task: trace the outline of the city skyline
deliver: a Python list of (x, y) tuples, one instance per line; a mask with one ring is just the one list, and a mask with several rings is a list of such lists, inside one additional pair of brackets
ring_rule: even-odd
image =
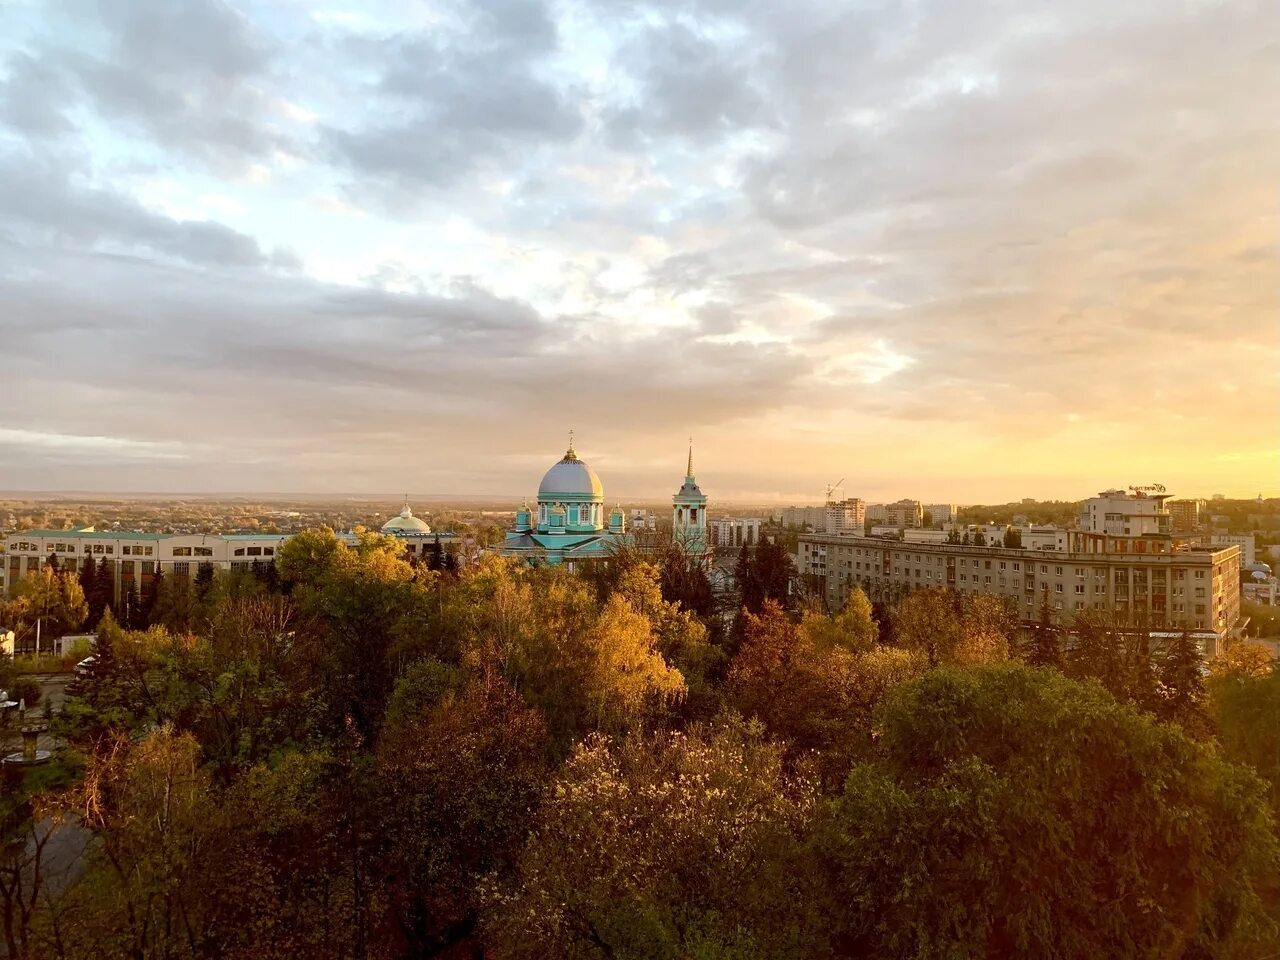
[(1085, 498), (1108, 486), (1161, 481), (1177, 496), (1274, 494), (1280, 470), (1280, 292), (1274, 283), (1280, 152), (1270, 108), (1280, 94), (1279, 16), (1272, 4), (1070, 4), (1033, 12), (968, 1), (940, 5), (594, 4), (574, 2), (291, 4), (205, 0), (135, 0), (126, 5), (0, 1), (7, 28), (0, 40), (0, 318), (0, 488), (204, 493), (429, 490), (453, 496), (516, 497), (531, 489), (574, 427), (611, 500), (670, 497), (692, 432), (701, 483), (720, 502), (813, 502), (840, 475), (850, 496), (972, 502)]

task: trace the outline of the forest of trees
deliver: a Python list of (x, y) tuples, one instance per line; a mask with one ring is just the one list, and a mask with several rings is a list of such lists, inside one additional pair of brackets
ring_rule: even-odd
[[(926, 590), (876, 609), (859, 591), (837, 616), (818, 612), (789, 591), (786, 552), (767, 546), (737, 559), (743, 606), (724, 616), (701, 568), (677, 551), (623, 552), (581, 574), (487, 558), (474, 565), (407, 564), (394, 541), (369, 533), (352, 547), (322, 529), (289, 540), (270, 573), (220, 575), (156, 592), (143, 617), (100, 611), (97, 676), (55, 721), (69, 745), (60, 763), (24, 780), (6, 772), (0, 918), (9, 956), (24, 958), (677, 958), (1266, 957), (1280, 944), (1280, 677), (1261, 649), (1242, 644), (1205, 666), (1190, 639), (1157, 651), (1101, 620), (1083, 621), (1071, 646), (1047, 622), (1026, 641), (1000, 601)], [(78, 838), (76, 865), (54, 875), (51, 864), (69, 836)]]

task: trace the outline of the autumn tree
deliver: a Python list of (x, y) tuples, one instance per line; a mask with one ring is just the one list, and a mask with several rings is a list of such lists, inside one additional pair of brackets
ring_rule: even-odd
[(811, 782), (785, 771), (781, 751), (750, 728), (728, 727), (712, 731), (629, 737), (619, 742), (595, 736), (577, 747), (548, 790), (513, 884), (494, 889), (485, 930), (486, 946), (498, 958), (693, 957), (743, 957), (806, 958), (824, 955), (825, 938), (799, 859), (816, 798)]

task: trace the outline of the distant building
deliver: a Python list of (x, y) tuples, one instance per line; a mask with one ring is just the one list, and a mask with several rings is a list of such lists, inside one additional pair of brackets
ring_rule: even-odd
[(711, 521), (712, 543), (718, 550), (740, 549), (743, 545), (754, 546), (760, 543), (761, 529), (763, 522), (760, 518), (722, 518)]
[(800, 573), (822, 578), (827, 601), (832, 610), (842, 609), (854, 587), (861, 587), (873, 601), (893, 601), (915, 589), (940, 586), (967, 595), (994, 595), (1011, 601), (1023, 623), (1034, 623), (1044, 602), (1060, 624), (1086, 610), (1104, 611), (1121, 623), (1158, 629), (1206, 631), (1210, 655), (1238, 620), (1240, 597), (1240, 550), (1238, 546), (1198, 547), (1164, 533), (1129, 537), (1070, 530), (1065, 540), (1066, 549), (1049, 551), (808, 534), (799, 537)]
[(1172, 532), (1187, 534), (1195, 532), (1200, 523), (1200, 510), (1201, 502), (1196, 499), (1178, 499), (1168, 501), (1167, 506), (1171, 522)]
[(1242, 558), (1242, 566), (1249, 567), (1257, 561), (1254, 532), (1246, 534), (1213, 534), (1210, 539), (1211, 544), (1217, 546), (1235, 545), (1240, 547)]
[(1155, 534), (1170, 534), (1172, 530), (1171, 516), (1165, 505), (1168, 496), (1161, 492), (1150, 494), (1142, 491), (1131, 493), (1112, 488), (1084, 501), (1080, 519), (1081, 530), (1093, 533), (1103, 533), (1115, 536), (1141, 536)]
[(888, 514), (886, 505), (873, 503), (866, 506), (866, 520), (871, 523), (885, 523), (888, 519)]
[(929, 529), (905, 529), (902, 534), (903, 542), (916, 543), (945, 543), (949, 531)]
[(939, 527), (944, 524), (950, 524), (955, 522), (958, 512), (955, 504), (926, 504), (923, 511), (929, 514), (931, 526)]
[(774, 517), (785, 526), (808, 527), (813, 530), (820, 531), (825, 529), (825, 507), (819, 506), (808, 506), (800, 507), (792, 506), (780, 509)]
[(824, 531), (829, 534), (842, 535), (852, 534), (863, 535), (866, 516), (866, 503), (857, 497), (838, 501), (828, 501), (824, 509)]
[(918, 528), (922, 526), (923, 520), (923, 509), (921, 504), (918, 500), (903, 499), (887, 505), (885, 521), (888, 525), (903, 528)]
[(653, 531), (657, 530), (657, 515), (643, 508), (633, 508), (630, 512), (630, 528), (632, 532)]

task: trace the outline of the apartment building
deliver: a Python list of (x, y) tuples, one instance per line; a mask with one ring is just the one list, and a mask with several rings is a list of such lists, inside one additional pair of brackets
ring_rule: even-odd
[(1079, 529), (1093, 533), (1103, 533), (1118, 536), (1137, 536), (1172, 533), (1172, 517), (1164, 502), (1171, 497), (1163, 493), (1164, 487), (1157, 486), (1150, 488), (1137, 488), (1131, 493), (1116, 489), (1104, 491), (1083, 502)]
[(760, 518), (738, 518), (722, 518), (711, 521), (712, 541), (715, 547), (724, 550), (740, 548), (744, 545), (754, 546), (760, 543), (760, 535), (763, 522)]
[(923, 524), (923, 507), (919, 500), (904, 499), (885, 506), (885, 525), (901, 528), (920, 528)]
[(865, 532), (866, 504), (861, 498), (850, 498), (840, 501), (830, 501), (825, 504), (824, 531), (829, 534), (850, 535), (860, 535)]
[(778, 521), (786, 526), (808, 527), (816, 531), (823, 531), (825, 523), (825, 507), (819, 506), (810, 506), (800, 507), (792, 506), (781, 509), (775, 516)]
[(1251, 532), (1244, 534), (1213, 534), (1210, 539), (1210, 544), (1216, 547), (1234, 545), (1239, 546), (1241, 550), (1241, 561), (1243, 567), (1249, 567), (1257, 561), (1255, 534)]
[(1194, 499), (1177, 499), (1168, 501), (1167, 506), (1170, 517), (1172, 532), (1176, 534), (1181, 533), (1187, 534), (1195, 531), (1200, 523), (1200, 513), (1201, 501)]
[(824, 579), (825, 596), (831, 609), (841, 610), (853, 589), (860, 587), (874, 600), (892, 602), (914, 589), (940, 586), (963, 593), (1002, 596), (1013, 602), (1024, 622), (1036, 621), (1045, 599), (1056, 621), (1065, 624), (1083, 610), (1102, 610), (1124, 623), (1213, 631), (1220, 637), (1237, 622), (1240, 600), (1240, 547), (1199, 547), (1166, 535), (1128, 537), (1069, 530), (1065, 550), (1055, 551), (918, 542), (868, 537), (858, 538), (805, 535), (799, 541), (800, 573)]
[(930, 523), (935, 526), (954, 523), (957, 517), (958, 511), (956, 504), (936, 504), (925, 504), (923, 510), (930, 515)]

